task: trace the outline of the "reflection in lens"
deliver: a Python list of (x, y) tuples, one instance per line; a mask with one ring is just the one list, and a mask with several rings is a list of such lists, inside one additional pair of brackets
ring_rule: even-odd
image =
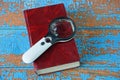
[(56, 21), (56, 23), (52, 24), (51, 29), (52, 27), (51, 31), (52, 30), (51, 32), (56, 36), (60, 38), (66, 38), (70, 37), (73, 33), (73, 31), (72, 26), (70, 22), (65, 20), (58, 20), (60, 21)]

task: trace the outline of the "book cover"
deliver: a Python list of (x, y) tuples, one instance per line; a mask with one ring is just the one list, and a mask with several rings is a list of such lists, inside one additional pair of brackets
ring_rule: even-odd
[[(76, 67), (80, 66), (79, 56), (76, 45), (74, 39), (71, 40), (67, 42), (60, 42), (55, 44), (46, 51), (38, 58), (33, 62), (33, 65), (35, 70), (38, 75), (41, 74), (49, 73), (62, 70)], [(64, 4), (55, 4), (57, 5), (53, 5), (42, 7), (31, 9), (25, 10), (24, 13), (26, 23), (27, 27), (28, 33), (30, 44), (32, 46), (43, 37), (48, 33), (48, 30), (50, 22), (54, 19), (60, 17), (67, 17), (67, 14), (65, 9)]]

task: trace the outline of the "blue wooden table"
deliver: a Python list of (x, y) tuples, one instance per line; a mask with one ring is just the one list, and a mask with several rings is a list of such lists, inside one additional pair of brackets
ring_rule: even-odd
[[(0, 80), (120, 80), (120, 0), (0, 0)], [(23, 10), (28, 9), (45, 6), (50, 5), (57, 4), (60, 3), (64, 3), (67, 13), (68, 11), (68, 16), (72, 18), (75, 22), (77, 26), (77, 33), (75, 37), (76, 45), (77, 45), (80, 58), (81, 66), (77, 68), (62, 71), (49, 74), (45, 75), (38, 76), (34, 73), (34, 69), (32, 65), (33, 64), (26, 64), (22, 62), (21, 57), (24, 52), (28, 49), (30, 48), (30, 47), (27, 30), (26, 31), (26, 26), (23, 14)]]

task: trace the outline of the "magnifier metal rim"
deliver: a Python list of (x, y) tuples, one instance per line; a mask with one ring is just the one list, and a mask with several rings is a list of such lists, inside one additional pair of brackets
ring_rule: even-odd
[[(76, 26), (72, 19), (67, 17), (58, 17), (60, 18), (56, 18), (50, 23), (49, 28), (48, 35), (45, 37), (50, 36), (52, 37), (52, 42), (51, 43), (64, 42), (68, 41), (72, 39), (76, 32)], [(73, 32), (69, 37), (65, 38), (60, 38), (52, 34), (54, 33), (51, 32), (51, 28), (50, 27), (59, 20), (62, 20), (60, 19), (64, 20), (63, 19), (66, 20), (70, 21), (71, 24), (73, 29), (74, 29)], [(53, 38), (54, 38), (54, 39), (53, 40)]]

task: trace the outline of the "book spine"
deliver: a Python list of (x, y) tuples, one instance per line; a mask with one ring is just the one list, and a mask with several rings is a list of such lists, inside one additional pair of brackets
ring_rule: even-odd
[(30, 45), (31, 47), (32, 45), (32, 40), (30, 32), (31, 34), (30, 29), (29, 25), (30, 27), (28, 17), (27, 12), (28, 14), (27, 10), (24, 10), (23, 14), (24, 12), (24, 14), (26, 26), (28, 34)]

